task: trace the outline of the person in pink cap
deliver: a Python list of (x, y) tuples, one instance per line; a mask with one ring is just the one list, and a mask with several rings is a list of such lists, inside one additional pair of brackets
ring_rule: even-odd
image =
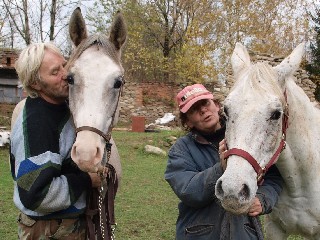
[(167, 167), (165, 173), (165, 178), (180, 201), (178, 208), (179, 214), (176, 224), (176, 240), (221, 240), (234, 239), (236, 240), (263, 239), (263, 235), (259, 221), (258, 216), (264, 214), (271, 212), (275, 204), (282, 189), (283, 180), (276, 166), (271, 167), (266, 174), (264, 183), (259, 187), (256, 197), (251, 206), (247, 214), (241, 215), (236, 215), (225, 211), (218, 200), (215, 196), (215, 186), (216, 182), (221, 176), (226, 168), (227, 163), (219, 158), (219, 142), (223, 142), (225, 134), (226, 119), (223, 116), (220, 102), (201, 84), (195, 84), (186, 87), (177, 94), (176, 101), (180, 111), (180, 118), (181, 124), (187, 132), (186, 135), (178, 139), (174, 145), (169, 149)]

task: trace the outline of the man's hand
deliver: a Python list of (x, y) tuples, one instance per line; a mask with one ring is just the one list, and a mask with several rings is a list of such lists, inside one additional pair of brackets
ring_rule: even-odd
[(95, 173), (92, 173), (90, 172), (88, 173), (91, 179), (93, 189), (94, 188), (99, 188), (101, 185), (101, 178), (99, 174)]
[(258, 215), (262, 213), (262, 206), (258, 198), (256, 196), (253, 200), (253, 201), (248, 211), (248, 215), (253, 217)]

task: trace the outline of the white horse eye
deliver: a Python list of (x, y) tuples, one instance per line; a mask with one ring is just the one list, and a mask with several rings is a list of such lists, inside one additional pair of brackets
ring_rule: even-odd
[(280, 118), (281, 114), (282, 113), (278, 110), (277, 110), (273, 112), (270, 118), (272, 120), (278, 120)]
[(117, 89), (121, 87), (123, 83), (123, 77), (121, 76), (122, 77), (118, 77), (115, 79), (114, 88)]

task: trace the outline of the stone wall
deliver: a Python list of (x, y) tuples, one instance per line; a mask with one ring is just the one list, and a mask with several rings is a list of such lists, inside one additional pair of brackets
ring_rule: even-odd
[[(140, 83), (126, 82), (123, 94), (120, 100), (120, 122), (127, 124), (131, 124), (131, 120), (132, 116), (145, 116), (145, 124), (153, 123), (157, 119), (163, 117), (165, 113), (172, 113), (176, 116), (178, 116), (177, 106), (176, 106), (174, 97), (185, 86), (189, 83), (179, 84), (172, 83), (138, 82)], [(315, 101), (314, 93), (316, 86), (310, 79), (306, 71), (300, 68), (295, 74), (298, 80), (298, 84), (306, 93), (309, 97), (311, 101)], [(208, 83), (204, 85), (216, 95), (219, 95), (222, 99), (225, 98), (234, 82), (231, 72), (229, 69), (226, 79), (226, 86), (220, 86)], [(284, 59), (280, 57), (275, 57), (264, 54), (256, 54), (251, 56), (252, 62), (261, 61), (267, 61), (273, 66), (278, 64)], [(177, 125), (178, 123), (178, 119), (170, 124)]]
[(120, 121), (126, 123), (131, 123), (131, 116), (145, 116), (146, 124), (153, 123), (157, 119), (163, 117), (165, 113), (169, 113), (170, 112), (176, 115), (176, 107), (174, 101), (175, 96), (179, 90), (179, 88), (176, 84), (164, 83), (134, 82), (126, 82), (124, 88), (123, 94), (120, 99)]
[[(311, 81), (309, 75), (306, 70), (302, 69), (304, 68), (299, 68), (294, 74), (297, 79), (297, 83), (305, 92), (313, 103), (315, 100), (316, 102), (314, 93), (316, 88), (316, 84)], [(271, 66), (275, 66), (281, 63), (281, 61), (285, 58), (281, 57), (276, 57), (265, 54), (252, 54), (251, 52), (251, 61), (254, 62), (268, 62)], [(231, 67), (230, 67), (228, 76), (227, 77), (227, 85), (223, 88), (222, 89), (222, 93), (225, 97), (227, 95), (230, 89), (234, 83), (234, 80), (231, 71)]]

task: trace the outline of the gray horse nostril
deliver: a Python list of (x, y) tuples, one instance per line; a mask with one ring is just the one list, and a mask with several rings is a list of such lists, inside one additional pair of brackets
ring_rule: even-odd
[(224, 196), (224, 192), (222, 186), (222, 180), (219, 180), (216, 184), (216, 196), (223, 197)]
[(239, 193), (239, 195), (238, 195), (240, 200), (244, 201), (248, 199), (249, 199), (250, 194), (250, 190), (248, 186), (249, 185), (244, 184), (243, 183), (242, 188)]

